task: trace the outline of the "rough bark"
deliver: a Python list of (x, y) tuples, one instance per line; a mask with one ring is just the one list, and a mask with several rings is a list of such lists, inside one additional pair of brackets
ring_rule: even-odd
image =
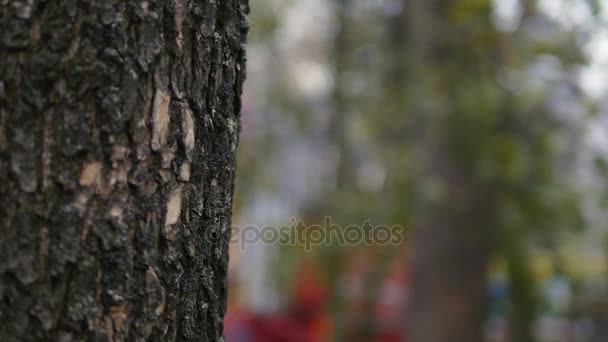
[(235, 166), (235, 150), (238, 140), (241, 86), (244, 79), (248, 0), (149, 0), (145, 1), (9, 0), (0, 2), (0, 341), (145, 340), (222, 341), (223, 319), (226, 309), (227, 239), (217, 239), (229, 233)]

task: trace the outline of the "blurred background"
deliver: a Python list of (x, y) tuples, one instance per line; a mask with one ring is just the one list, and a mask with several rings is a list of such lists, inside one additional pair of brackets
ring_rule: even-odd
[(298, 224), (306, 242), (308, 227), (330, 221), (337, 226), (372, 224), (405, 227), (403, 243), (320, 243), (307, 250), (302, 243), (253, 243), (243, 250), (237, 242), (231, 246), (228, 313), (225, 324), (226, 341), (608, 341), (607, 224), (608, 172), (608, 1), (586, 0), (254, 0), (251, 5), (247, 79), (243, 99), (242, 125), (233, 223), (238, 226), (275, 227)]

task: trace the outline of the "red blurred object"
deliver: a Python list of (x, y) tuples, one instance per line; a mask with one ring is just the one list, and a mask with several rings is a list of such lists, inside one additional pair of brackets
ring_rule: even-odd
[[(231, 305), (225, 321), (226, 342), (318, 342), (330, 340), (332, 327), (327, 305), (328, 299), (326, 288), (319, 276), (319, 267), (313, 259), (301, 263), (296, 272), (292, 291), (288, 307), (284, 311), (270, 315), (250, 314)], [(374, 342), (389, 342), (404, 341), (405, 307), (408, 299), (409, 279), (407, 268), (401, 260), (396, 260), (383, 277), (379, 290), (371, 308), (372, 316), (366, 318), (364, 310), (365, 282), (370, 275), (370, 268), (356, 262), (345, 274), (347, 280), (344, 287), (346, 314), (355, 317), (346, 336), (361, 337), (357, 319), (371, 320), (373, 327), (370, 338)]]
[(317, 265), (311, 259), (302, 263), (295, 276), (295, 286), (293, 292), (293, 298), (290, 304), (290, 311), (305, 320), (311, 319), (325, 309), (326, 295), (325, 288), (320, 280), (318, 275), (320, 272)]
[(227, 313), (224, 322), (224, 333), (226, 341), (231, 342), (245, 342), (252, 341), (254, 334), (252, 323), (253, 316), (246, 312), (234, 306), (229, 304)]
[(272, 315), (256, 315), (250, 314), (235, 307), (231, 306), (225, 319), (225, 333), (227, 342), (315, 342), (327, 340), (329, 336), (329, 321), (327, 317), (325, 289), (318, 276), (318, 267), (313, 263), (309, 261), (302, 263), (295, 276), (294, 287), (289, 305), (285, 312)]
[(296, 319), (287, 315), (278, 315), (270, 317), (261, 317), (255, 318), (252, 323), (255, 332), (255, 336), (251, 341), (258, 342), (278, 342), (282, 341), (305, 342), (309, 342), (316, 341), (308, 329), (306, 325)]

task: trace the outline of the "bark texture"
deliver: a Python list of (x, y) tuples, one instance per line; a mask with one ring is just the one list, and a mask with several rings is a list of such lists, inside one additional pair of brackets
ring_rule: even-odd
[(235, 166), (235, 150), (238, 141), (241, 86), (244, 79), (248, 0), (96, 0), (4, 0), (0, 5), (0, 341), (163, 340), (221, 341), (226, 306), (227, 239), (219, 238), (229, 233)]

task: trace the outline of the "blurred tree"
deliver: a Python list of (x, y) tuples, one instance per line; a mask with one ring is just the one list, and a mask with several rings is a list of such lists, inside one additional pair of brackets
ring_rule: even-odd
[(492, 79), (497, 67), (497, 42), (490, 18), (489, 1), (441, 1), (413, 0), (406, 2), (410, 89), (409, 106), (414, 116), (423, 121), (416, 151), (420, 166), (416, 173), (421, 180), (418, 197), (420, 203), (414, 225), (414, 268), (411, 298), (411, 312), (408, 328), (411, 340), (435, 342), (444, 341), (462, 342), (483, 341), (483, 331), (486, 303), (486, 286), (485, 271), (496, 241), (497, 193), (488, 183), (480, 179), (477, 171), (478, 159), (490, 135), (501, 131), (499, 113), (502, 99), (497, 94)]
[(245, 50), (248, 5), (246, 0), (211, 1), (169, 0), (127, 1), (110, 0), (85, 2), (73, 0), (41, 1), (3, 1), (0, 7), (0, 295), (0, 341), (145, 340), (222, 341), (224, 313), (226, 309), (227, 229), (230, 225), (241, 102), (240, 96), (245, 73)]
[[(557, 228), (577, 226), (578, 218), (577, 202), (568, 186), (561, 182), (555, 169), (555, 151), (552, 141), (562, 128), (547, 109), (545, 88), (535, 95), (504, 84), (501, 75), (529, 66), (540, 53), (552, 53), (573, 64), (577, 59), (575, 44), (568, 36), (557, 44), (538, 44), (526, 25), (542, 18), (527, 1), (521, 31), (502, 34), (492, 20), (492, 2), (484, 0), (434, 1), (412, 0), (405, 2), (408, 64), (407, 111), (419, 129), (413, 153), (412, 178), (418, 180), (415, 194), (413, 277), (409, 334), (413, 341), (482, 341), (486, 319), (488, 262), (493, 255), (502, 254), (506, 257), (511, 284), (512, 311), (510, 317), (512, 339), (518, 341), (533, 340), (532, 323), (537, 314), (535, 288), (528, 264), (527, 250), (535, 235), (551, 236)], [(519, 82), (532, 82), (522, 78)]]

